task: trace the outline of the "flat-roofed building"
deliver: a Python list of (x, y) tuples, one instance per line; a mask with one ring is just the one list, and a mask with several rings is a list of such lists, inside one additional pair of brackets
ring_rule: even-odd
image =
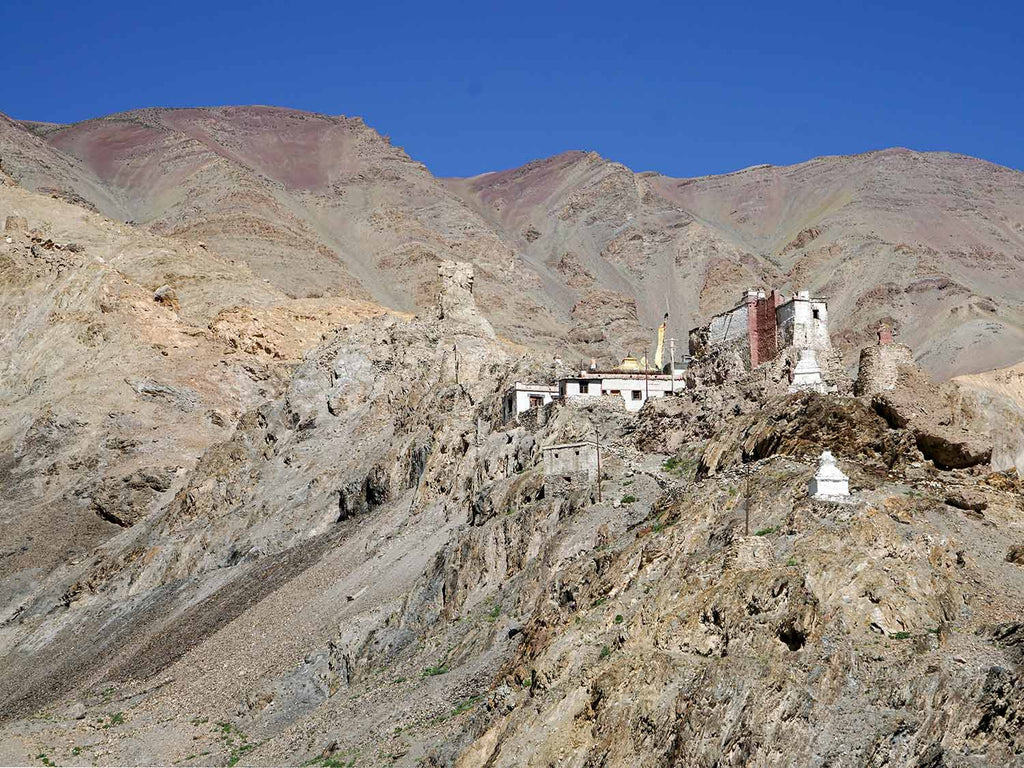
[(528, 410), (546, 405), (559, 396), (559, 386), (555, 384), (541, 384), (517, 382), (506, 393), (503, 400), (502, 411), (503, 421), (507, 422)]
[(608, 371), (582, 371), (576, 375), (559, 379), (559, 396), (566, 400), (587, 397), (616, 396), (621, 398), (627, 411), (638, 411), (649, 398), (658, 398), (684, 389), (684, 369), (678, 367), (675, 374), (635, 371), (612, 370)]

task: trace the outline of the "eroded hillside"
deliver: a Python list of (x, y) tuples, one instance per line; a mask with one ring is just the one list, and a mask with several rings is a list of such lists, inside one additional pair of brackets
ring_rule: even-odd
[[(685, 182), (634, 172), (590, 154), (571, 153), (510, 172), (442, 183), (358, 121), (262, 108), (138, 112), (74, 126), (0, 124), (4, 173), (0, 182), (0, 576), (0, 763), (50, 765), (690, 766), (697, 765), (979, 766), (1024, 764), (1024, 489), (1017, 473), (1023, 436), (1016, 368), (935, 383), (928, 374), (976, 369), (1016, 350), (1019, 175), (965, 158), (887, 152)], [(790, 347), (752, 371), (727, 347), (693, 363), (677, 391), (627, 414), (619, 396), (567, 399), (502, 420), (503, 397), (513, 382), (548, 381), (572, 372), (550, 352), (609, 354), (642, 345), (650, 313), (705, 320), (753, 282), (827, 293), (838, 351), (819, 358), (828, 387), (790, 392), (798, 351)], [(892, 376), (854, 383), (845, 370), (877, 321), (888, 316), (919, 355), (891, 340)], [(545, 469), (543, 447), (597, 439), (601, 448), (600, 480), (568, 483)], [(837, 502), (812, 498), (807, 488), (823, 451), (832, 451), (854, 494)], [(903, 248), (890, 243), (910, 220), (927, 222)], [(953, 357), (979, 317), (993, 327)], [(990, 255), (961, 258), (973, 244)]]

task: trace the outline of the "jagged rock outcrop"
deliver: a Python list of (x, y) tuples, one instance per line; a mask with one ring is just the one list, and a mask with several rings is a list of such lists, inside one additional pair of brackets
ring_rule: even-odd
[(473, 295), (474, 269), (471, 264), (449, 260), (442, 260), (438, 267), (438, 275), (441, 282), (441, 287), (438, 299), (437, 316), (439, 320), (466, 326), (476, 326), (487, 336), (494, 338), (493, 329), (480, 313)]
[(988, 464), (992, 456), (992, 438), (985, 432), (976, 403), (971, 394), (951, 383), (937, 385), (930, 382), (916, 366), (900, 366), (898, 380), (891, 390), (876, 393), (871, 400), (873, 409), (894, 428), (908, 430), (913, 433), (918, 447), (924, 456), (943, 469), (956, 469)]
[(887, 423), (863, 403), (855, 399), (824, 396), (817, 393), (801, 393), (772, 401), (753, 414), (728, 420), (725, 426), (707, 442), (696, 469), (697, 480), (750, 461), (783, 454), (813, 461), (824, 450), (888, 470), (898, 463), (914, 461), (917, 457), (911, 435), (890, 429)]

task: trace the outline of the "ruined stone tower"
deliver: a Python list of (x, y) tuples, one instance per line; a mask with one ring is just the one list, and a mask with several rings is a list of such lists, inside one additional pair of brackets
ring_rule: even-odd
[(915, 367), (912, 352), (908, 346), (894, 342), (892, 327), (881, 323), (877, 330), (878, 340), (876, 345), (861, 349), (858, 373), (854, 388), (855, 396), (870, 396), (882, 392), (895, 390), (898, 382), (900, 369), (904, 367)]

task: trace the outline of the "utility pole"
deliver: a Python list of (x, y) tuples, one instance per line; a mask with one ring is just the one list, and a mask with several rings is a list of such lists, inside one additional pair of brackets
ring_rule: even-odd
[(453, 344), (454, 361), (455, 377), (455, 383), (459, 385), (459, 360), (457, 346)]
[(750, 468), (749, 463), (745, 466), (745, 497), (746, 501), (745, 506), (745, 537), (750, 535), (749, 527), (750, 517)]
[(675, 345), (676, 339), (669, 338), (671, 364), (670, 365), (670, 384), (671, 394), (675, 395)]
[(600, 446), (600, 440), (599, 429), (595, 427), (597, 458), (597, 499), (599, 504), (602, 500), (602, 484), (601, 469)]
[(648, 372), (649, 365), (648, 356), (649, 350), (645, 346), (644, 355), (644, 372), (645, 394), (645, 402), (649, 397)]

